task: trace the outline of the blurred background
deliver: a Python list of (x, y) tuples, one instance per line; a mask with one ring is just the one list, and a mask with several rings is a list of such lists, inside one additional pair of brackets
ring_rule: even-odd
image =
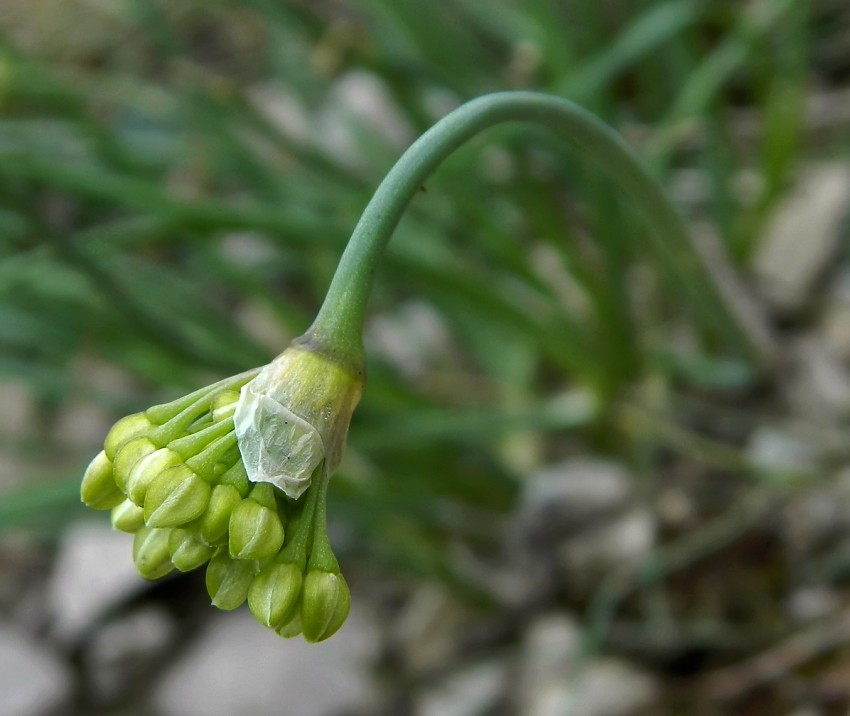
[[(0, 21), (0, 716), (295, 714), (299, 716), (631, 716), (643, 714), (844, 715), (850, 713), (850, 259), (847, 249), (850, 177), (850, 8), (844, 0), (502, 0), (498, 2), (395, 0), (2, 0)], [(417, 196), (391, 245), (373, 297), (367, 335), (369, 381), (331, 491), (331, 537), (353, 593), (353, 613), (341, 633), (318, 647), (277, 639), (242, 610), (226, 614), (209, 607), (201, 573), (147, 583), (134, 574), (129, 536), (111, 531), (107, 515), (82, 509), (77, 492), (82, 471), (117, 418), (267, 361), (312, 322), (348, 236), (372, 192), (407, 144), (467, 98), (503, 89), (535, 89), (574, 99), (617, 128), (667, 189), (734, 310), (714, 313), (680, 261), (652, 247), (637, 211), (577, 148), (530, 127), (498, 127), (456, 153)], [(728, 337), (737, 313), (755, 350)]]

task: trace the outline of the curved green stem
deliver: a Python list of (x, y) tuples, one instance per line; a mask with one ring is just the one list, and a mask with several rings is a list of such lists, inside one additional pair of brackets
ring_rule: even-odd
[(528, 122), (545, 126), (574, 144), (581, 155), (589, 158), (609, 174), (641, 210), (649, 227), (652, 244), (660, 259), (672, 267), (680, 289), (690, 298), (695, 310), (713, 330), (761, 362), (764, 357), (733, 302), (724, 296), (692, 245), (687, 228), (655, 179), (650, 176), (620, 137), (592, 114), (567, 100), (533, 92), (504, 92), (484, 96), (469, 102), (446, 116), (415, 142), (402, 156), (383, 181), (365, 210), (344, 252), (326, 298), (306, 338), (348, 365), (361, 366), (363, 361), (362, 335), (367, 305), (377, 265), (394, 229), (411, 199), (443, 160), (475, 135), (494, 125), (510, 122)]

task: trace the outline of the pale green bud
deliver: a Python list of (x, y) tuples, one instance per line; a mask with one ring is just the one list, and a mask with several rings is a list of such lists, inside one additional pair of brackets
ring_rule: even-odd
[(81, 499), (87, 506), (101, 510), (110, 509), (124, 501), (124, 495), (116, 484), (113, 477), (112, 462), (106, 455), (105, 451), (101, 451), (91, 462), (85, 472), (81, 487)]
[[(302, 622), (300, 609), (296, 609), (294, 614), (287, 623), (275, 630), (278, 635), (284, 638), (292, 638), (297, 636), (302, 633)], [(296, 605), (297, 608), (300, 605)]]
[(257, 620), (268, 628), (277, 629), (289, 622), (296, 610), (303, 580), (301, 570), (293, 563), (278, 564), (274, 563), (268, 565), (256, 575), (251, 583), (248, 595), (249, 608)]
[[(134, 468), (142, 459), (156, 451), (156, 447), (150, 439), (143, 437), (137, 437), (126, 442), (119, 448), (113, 461), (113, 477), (118, 487), (129, 496), (128, 487), (130, 476)], [(142, 505), (141, 501), (136, 503)]]
[(223, 392), (216, 396), (211, 405), (211, 413), (214, 422), (218, 422), (232, 416), (235, 410), (236, 404), (239, 398), (239, 391), (235, 390), (229, 390)]
[(173, 570), (174, 566), (170, 559), (168, 545), (171, 529), (155, 529), (143, 527), (135, 535), (133, 547), (133, 559), (137, 569), (144, 578), (152, 580), (160, 578)]
[(127, 485), (127, 495), (132, 501), (141, 506), (145, 505), (145, 495), (152, 482), (163, 472), (182, 463), (182, 458), (178, 453), (168, 448), (161, 448), (150, 453), (141, 458), (134, 466), (129, 475)]
[(276, 509), (271, 509), (250, 498), (243, 500), (234, 508), (229, 521), (229, 551), (231, 556), (243, 560), (263, 560), (274, 556), (281, 549), (284, 539), (284, 528)]
[(206, 585), (213, 605), (223, 610), (233, 610), (240, 606), (247, 598), (249, 589), (254, 576), (254, 570), (253, 563), (242, 560), (231, 559), (225, 550), (220, 550), (210, 561), (206, 571)]
[(242, 500), (238, 490), (231, 485), (223, 484), (213, 486), (208, 506), (198, 521), (198, 527), (201, 538), (208, 544), (214, 545), (226, 538), (230, 519), (233, 510)]
[(350, 608), (350, 592), (342, 575), (315, 570), (307, 573), (304, 579), (301, 613), (302, 628), (305, 639), (309, 642), (319, 642), (331, 636), (341, 627), (348, 615)]
[(248, 496), (253, 485), (248, 479), (241, 457), (233, 465), (220, 476), (219, 481), (222, 484), (231, 485), (236, 488), (242, 497)]
[(118, 530), (129, 533), (135, 533), (144, 526), (144, 509), (126, 498), (122, 503), (113, 508), (111, 515), (112, 526)]
[(153, 425), (144, 413), (137, 413), (125, 417), (116, 422), (110, 430), (105, 441), (104, 448), (106, 454), (110, 460), (114, 460), (120, 448), (129, 441), (142, 436), (146, 435)]
[(144, 501), (144, 511), (145, 523), (150, 527), (179, 527), (199, 517), (206, 509), (210, 499), (211, 487), (183, 463), (166, 469), (154, 478), (147, 490)]
[(270, 509), (277, 509), (278, 505), (274, 487), (270, 484), (266, 483), (253, 484), (249, 497), (252, 500)]
[(171, 529), (168, 545), (172, 563), (180, 572), (188, 572), (201, 566), (213, 556), (215, 549), (207, 545), (199, 539), (193, 530), (181, 528)]
[(290, 346), (242, 389), (233, 420), (248, 478), (253, 482), (272, 483), (292, 499), (298, 499), (309, 487), (312, 475), (321, 462), (325, 461), (329, 473), (335, 469), (341, 458), (352, 413), (359, 400), (363, 385), (361, 376), (353, 374), (349, 368), (325, 355), (313, 351), (305, 344)]

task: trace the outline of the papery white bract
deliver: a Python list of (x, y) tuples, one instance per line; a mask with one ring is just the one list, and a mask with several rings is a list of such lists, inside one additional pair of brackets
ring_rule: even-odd
[(293, 345), (260, 371), (256, 378), (242, 387), (233, 418), (239, 448), (249, 481), (273, 484), (293, 499), (298, 499), (309, 487), (312, 474), (324, 460), (328, 473), (333, 471), (341, 458), (351, 415), (359, 399), (362, 388), (362, 379), (340, 363), (302, 346)]
[(281, 489), (289, 498), (298, 499), (310, 485), (311, 475), (325, 456), (323, 441), (315, 428), (269, 394), (259, 392), (255, 381), (243, 387), (234, 417), (234, 424), (240, 450), (249, 481), (270, 483)]

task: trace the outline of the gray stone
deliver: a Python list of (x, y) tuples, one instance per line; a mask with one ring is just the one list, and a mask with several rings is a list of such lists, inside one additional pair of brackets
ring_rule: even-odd
[(781, 513), (783, 534), (790, 556), (804, 563), (813, 554), (821, 550), (826, 542), (837, 539), (842, 539), (850, 529), (850, 468), (844, 468), (834, 475), (818, 481), (785, 506)]
[(802, 308), (812, 292), (816, 282), (839, 248), (841, 223), (846, 216), (850, 205), (850, 169), (843, 163), (825, 163), (808, 167), (800, 176), (797, 185), (778, 207), (754, 256), (753, 270), (763, 295), (777, 308), (787, 311), (794, 311)]
[(48, 588), (48, 607), (53, 619), (54, 637), (62, 641), (72, 641), (89, 627), (109, 608), (144, 587), (145, 582), (137, 573), (132, 560), (132, 536), (112, 530), (105, 520), (101, 522), (82, 521), (72, 524), (65, 533)]
[(528, 627), (525, 633), (521, 650), (520, 695), (522, 699), (529, 699), (540, 684), (565, 678), (574, 672), (581, 647), (581, 631), (576, 621), (571, 616), (561, 613), (541, 615)]
[(0, 385), (0, 402), (5, 407), (0, 413), (0, 435), (10, 439), (22, 439), (35, 428), (36, 401), (32, 391), (23, 384), (3, 381)]
[(811, 586), (809, 587), (799, 587), (790, 594), (787, 600), (786, 609), (790, 618), (797, 623), (805, 624), (838, 612), (842, 605), (842, 599), (836, 591), (822, 586)]
[(748, 457), (762, 469), (782, 471), (811, 469), (816, 462), (816, 457), (810, 444), (787, 428), (779, 426), (761, 426), (751, 434), (746, 450)]
[(435, 364), (453, 363), (455, 359), (450, 333), (441, 315), (430, 305), (421, 301), (409, 301), (390, 313), (385, 313), (375, 317), (369, 323), (366, 340), (370, 349), (392, 364), (411, 380), (422, 378)]
[(813, 336), (794, 342), (791, 347), (789, 375), (786, 380), (786, 391), (795, 415), (809, 416), (817, 420), (842, 417), (850, 413), (850, 374), (845, 363), (838, 354), (831, 350), (829, 344), (818, 336)]
[(416, 716), (479, 716), (493, 711), (506, 696), (508, 682), (509, 666), (506, 661), (494, 659), (467, 666), (437, 684), (420, 696), (415, 711)]
[(105, 702), (119, 698), (133, 680), (146, 677), (140, 675), (146, 673), (176, 646), (178, 631), (176, 620), (160, 605), (147, 605), (135, 609), (115, 620), (109, 621), (99, 628), (86, 651), (86, 670), (91, 680), (91, 692)]
[(520, 502), (517, 518), (521, 529), (533, 538), (537, 536), (544, 539), (553, 535), (570, 534), (624, 508), (628, 503), (631, 492), (631, 481), (629, 473), (618, 463), (594, 458), (575, 458), (543, 469), (529, 478)]
[(585, 664), (581, 657), (581, 632), (575, 620), (565, 614), (553, 614), (541, 617), (530, 626), (525, 635), (521, 651), (518, 690), (518, 712), (526, 716), (626, 716), (649, 712), (659, 697), (659, 687), (652, 676), (619, 659), (605, 658)]
[(563, 572), (565, 580), (573, 591), (594, 588), (598, 581), (612, 570), (625, 564), (637, 562), (648, 556), (655, 542), (655, 519), (648, 509), (637, 506), (627, 513), (564, 541), (558, 549), (558, 564)]
[(71, 680), (66, 667), (48, 651), (8, 624), (0, 623), (0, 716), (38, 716), (56, 711), (70, 694)]
[(392, 625), (390, 637), (400, 654), (406, 669), (417, 676), (439, 669), (456, 657), (462, 647), (462, 641), (459, 637), (469, 626), (472, 614), (444, 589), (434, 585), (427, 585), (417, 589), (405, 606), (396, 622)]
[(221, 614), (214, 620), (199, 640), (165, 676), (155, 690), (153, 701), (160, 716), (232, 716), (236, 714), (280, 714), (284, 716), (326, 716), (367, 707), (377, 696), (369, 671), (379, 639), (374, 623), (355, 607), (342, 629), (328, 641), (312, 645), (299, 638), (285, 640), (259, 625), (246, 610)]
[(353, 167), (368, 166), (373, 162), (364, 152), (361, 134), (364, 130), (370, 131), (382, 142), (400, 149), (410, 144), (414, 136), (406, 120), (399, 111), (384, 82), (375, 74), (358, 70), (351, 70), (342, 75), (335, 81), (327, 95), (327, 100), (314, 125), (315, 129), (323, 144), (336, 159)]
[[(656, 712), (653, 706), (658, 702), (660, 691), (657, 681), (650, 675), (619, 659), (606, 658), (592, 664), (577, 677), (573, 696), (575, 705), (571, 716), (625, 716), (635, 714)], [(551, 714), (565, 714), (565, 711), (555, 711)]]

